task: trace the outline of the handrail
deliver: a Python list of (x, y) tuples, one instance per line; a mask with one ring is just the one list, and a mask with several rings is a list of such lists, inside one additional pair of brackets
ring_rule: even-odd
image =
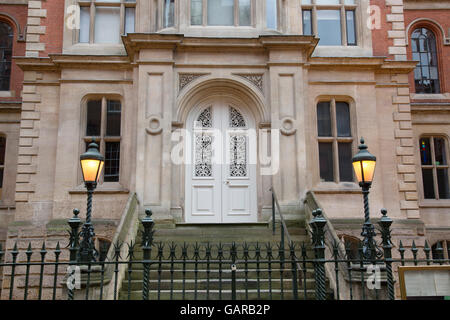
[[(275, 206), (279, 214), (281, 225), (280, 231), (281, 235), (281, 245), (284, 251), (284, 249), (285, 235), (287, 239), (289, 244), (293, 244), (292, 239), (290, 235), (283, 216), (274, 188), (273, 187), (269, 189), (272, 193), (272, 221), (273, 233), (274, 235), (276, 230), (275, 221), (275, 211), (276, 213)], [(303, 271), (303, 270), (296, 256), (295, 259), (297, 267), (298, 272), (299, 271)], [(302, 276), (301, 272), (299, 272), (299, 282), (301, 285), (302, 281)]]
[[(326, 259), (332, 259), (334, 252), (334, 246), (336, 246), (339, 257), (346, 257), (346, 251), (345, 246), (339, 238), (332, 224), (319, 204), (313, 191), (308, 191), (304, 200), (306, 221), (311, 221), (313, 218), (312, 212), (317, 209), (321, 208), (323, 217), (327, 221), (325, 227), (325, 247), (326, 245), (325, 256)], [(346, 276), (347, 267), (340, 263), (338, 264), (339, 272), (338, 280), (336, 277), (336, 273), (332, 266), (328, 265), (326, 267), (327, 276), (330, 281), (330, 285), (334, 290), (336, 295), (337, 293), (338, 282), (340, 287), (347, 287), (346, 290), (339, 290), (341, 295), (338, 299), (346, 299), (350, 298), (341, 294), (343, 291), (346, 295), (351, 291), (349, 286), (346, 281), (347, 274)], [(311, 237), (312, 234), (311, 227), (307, 222), (307, 230)]]
[[(116, 254), (116, 249), (113, 245), (122, 244), (130, 244), (136, 237), (139, 226), (139, 201), (135, 192), (130, 196), (125, 207), (122, 217), (112, 241), (111, 242), (112, 244), (109, 249), (107, 254), (106, 261), (114, 261)], [(127, 265), (120, 265), (118, 272), (118, 281), (111, 281), (114, 272), (113, 268), (113, 264), (107, 264), (105, 274), (105, 282), (109, 281), (109, 285), (105, 288), (105, 294), (106, 300), (113, 300), (115, 294), (120, 291), (120, 286), (125, 275)], [(127, 257), (129, 253), (129, 249), (128, 245), (122, 245), (120, 249), (120, 257)], [(118, 287), (115, 290), (113, 285), (115, 282)]]

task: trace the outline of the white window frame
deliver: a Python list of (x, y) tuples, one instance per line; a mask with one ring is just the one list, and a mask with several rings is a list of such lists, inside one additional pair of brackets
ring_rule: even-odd
[[(95, 23), (96, 7), (120, 7), (120, 36), (125, 34), (125, 14), (126, 8), (136, 8), (137, 4), (136, 5), (137, 0), (131, 2), (124, 0), (120, 0), (120, 2), (105, 1), (99, 2), (95, 0), (79, 0), (78, 3), (81, 11), (81, 7), (89, 7), (90, 9), (89, 37), (89, 42), (81, 42), (84, 43), (95, 44)], [(80, 36), (81, 24), (80, 28), (76, 34), (76, 38), (75, 42), (79, 44)], [(135, 29), (136, 27), (136, 10), (135, 12), (135, 19), (134, 17)]]
[[(360, 0), (355, 0), (355, 4), (346, 4), (344, 0), (340, 0), (340, 4), (316, 4), (316, 0), (311, 0), (311, 4), (301, 4), (301, 13), (300, 17), (302, 22), (302, 34), (303, 32), (303, 10), (311, 10), (312, 35), (318, 35), (317, 12), (319, 10), (340, 10), (341, 36), (341, 46), (359, 46), (360, 41), (358, 36), (359, 34), (358, 25), (359, 25), (357, 21), (358, 17), (358, 7), (359, 9), (358, 1)], [(346, 11), (354, 11), (355, 27), (355, 38), (356, 44), (352, 44), (348, 45), (347, 40), (347, 24)]]
[(247, 28), (255, 26), (255, 0), (250, 0), (251, 21), (249, 26), (243, 26), (239, 25), (239, 0), (234, 0), (234, 25), (226, 25), (222, 26), (214, 25), (208, 25), (208, 13), (207, 9), (208, 0), (202, 0), (202, 24), (194, 25), (191, 24), (191, 1), (189, 0), (188, 7), (188, 12), (189, 12), (188, 16), (189, 26), (192, 27), (236, 27)]

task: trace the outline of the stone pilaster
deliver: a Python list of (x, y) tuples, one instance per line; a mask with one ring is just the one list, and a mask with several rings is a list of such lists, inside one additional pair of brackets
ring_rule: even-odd
[(42, 2), (46, 0), (29, 0), (28, 3), (27, 36), (26, 34), (26, 51), (25, 55), (28, 57), (39, 57), (39, 53), (45, 51), (45, 43), (40, 41), (40, 36), (46, 32), (46, 27), (41, 25), (41, 18), (47, 18), (47, 10), (42, 8)]
[(388, 47), (388, 53), (394, 56), (394, 60), (403, 61), (407, 60), (406, 41), (405, 34), (405, 30), (403, 8), (403, 0), (386, 0), (386, 5), (391, 8), (391, 12), (386, 14), (386, 21), (391, 24), (390, 31), (388, 28), (388, 38), (393, 40), (392, 45)]
[(408, 74), (394, 74), (392, 77), (392, 82), (397, 83), (396, 94), (392, 96), (394, 109), (393, 112), (393, 119), (395, 127), (395, 131), (397, 164), (397, 169), (400, 198), (400, 208), (407, 218), (420, 218), (418, 203), (418, 194), (416, 176), (415, 157), (414, 157), (416, 145), (414, 142), (412, 127), (410, 102), (408, 78)]

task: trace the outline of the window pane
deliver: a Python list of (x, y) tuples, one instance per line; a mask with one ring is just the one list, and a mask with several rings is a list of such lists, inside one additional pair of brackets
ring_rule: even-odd
[(414, 30), (411, 36), (412, 49), (413, 59), (419, 61), (419, 63), (416, 67), (415, 72), (415, 85), (416, 93), (439, 93), (440, 91), (437, 56), (436, 39), (433, 33), (429, 30), (425, 28), (419, 28)]
[(350, 118), (350, 114), (349, 105), (345, 102), (336, 102), (336, 115), (337, 129), (337, 133), (339, 137), (350, 137), (351, 135)]
[(174, 6), (175, 8), (174, 0), (165, 0), (164, 3), (164, 21), (163, 25), (165, 28), (174, 26)]
[(322, 181), (334, 181), (333, 162), (333, 158), (332, 143), (319, 143), (319, 151), (320, 173), (320, 177)]
[(446, 165), (447, 163), (446, 159), (445, 140), (442, 138), (434, 138), (435, 159), (435, 164), (438, 165)]
[(450, 198), (449, 191), (448, 169), (437, 169), (437, 175), (439, 194), (439, 198), (442, 199), (448, 199)]
[(87, 107), (87, 119), (86, 136), (100, 136), (101, 124), (101, 109), (102, 101), (100, 100), (92, 100), (88, 102)]
[(90, 7), (81, 7), (80, 10), (80, 21), (79, 42), (81, 43), (89, 43), (90, 33)]
[(327, 137), (328, 137), (332, 136), (331, 127), (330, 102), (320, 102), (317, 106), (317, 110), (318, 130), (318, 136)]
[(120, 39), (120, 7), (96, 7), (95, 26), (95, 43), (119, 43)]
[(431, 155), (430, 138), (421, 138), (420, 140), (420, 144), (421, 164), (424, 165), (431, 165), (431, 160), (432, 162)]
[(203, 10), (202, 6), (203, 0), (191, 0), (191, 25), (202, 25), (202, 14)]
[(424, 198), (427, 199), (435, 199), (433, 176), (432, 169), (422, 169), (422, 174), (424, 193)]
[(317, 14), (318, 36), (320, 39), (319, 45), (341, 45), (341, 33), (340, 10), (318, 10)]
[(277, 0), (266, 0), (266, 18), (267, 28), (272, 29), (277, 29), (277, 24), (278, 26), (277, 19)]
[(3, 166), (5, 165), (5, 160), (6, 142), (6, 138), (4, 137), (0, 137), (0, 165)]
[(350, 143), (340, 143), (338, 144), (339, 156), (339, 167), (340, 181), (345, 181), (349, 182), (353, 181), (352, 155), (352, 144)]
[(225, 26), (230, 26), (234, 25), (234, 0), (208, 0), (208, 25)]
[(0, 190), (3, 186), (3, 180), (4, 172), (4, 168), (0, 168)]
[(311, 16), (312, 18), (312, 14), (311, 10), (303, 10), (303, 35), (312, 35), (312, 21)]
[(346, 16), (347, 36), (347, 44), (350, 45), (356, 45), (356, 37), (355, 18), (355, 11), (351, 10), (350, 11), (346, 11)]
[(105, 158), (104, 181), (106, 182), (114, 182), (119, 181), (120, 154), (120, 142), (105, 142)]
[(136, 32), (135, 31), (135, 8), (126, 8), (125, 13), (125, 34), (132, 33)]
[(107, 122), (106, 135), (109, 136), (120, 136), (121, 132), (121, 102), (116, 100), (108, 100), (107, 103)]
[(239, 0), (239, 25), (242, 26), (250, 26), (251, 24), (251, 0)]

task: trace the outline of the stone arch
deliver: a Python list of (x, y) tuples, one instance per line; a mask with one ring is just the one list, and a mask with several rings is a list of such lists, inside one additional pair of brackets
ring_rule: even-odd
[(407, 27), (405, 31), (406, 35), (406, 44), (408, 47), (410, 38), (412, 30), (415, 28), (420, 26), (430, 28), (435, 34), (438, 41), (439, 39), (438, 34), (441, 34), (442, 38), (442, 44), (446, 45), (450, 45), (450, 35), (446, 37), (444, 29), (438, 22), (432, 19), (428, 18), (418, 18), (414, 20), (407, 26)]
[(206, 99), (212, 96), (225, 96), (234, 99), (239, 99), (247, 109), (251, 112), (257, 123), (256, 124), (270, 121), (270, 113), (263, 95), (258, 89), (251, 88), (248, 84), (241, 81), (239, 77), (232, 76), (225, 78), (218, 78), (211, 76), (204, 76), (195, 80), (185, 88), (177, 99), (175, 115), (175, 121), (184, 124), (191, 109)]
[(0, 20), (3, 21), (4, 21), (12, 25), (15, 30), (13, 31), (17, 32), (17, 41), (25, 41), (25, 39), (24, 30), (22, 30), (19, 23), (16, 18), (15, 18), (9, 14), (4, 12), (0, 12)]

